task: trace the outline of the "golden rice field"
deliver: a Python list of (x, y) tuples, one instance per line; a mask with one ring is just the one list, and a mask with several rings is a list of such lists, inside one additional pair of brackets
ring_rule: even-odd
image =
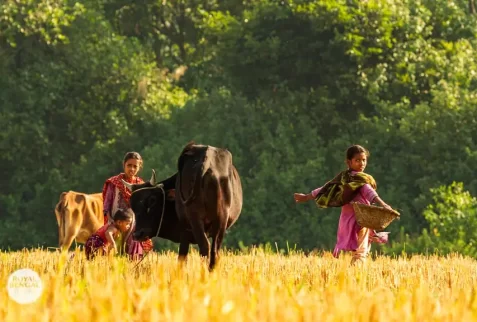
[[(364, 267), (349, 267), (350, 257), (335, 259), (329, 254), (307, 256), (298, 254), (290, 256), (271, 254), (256, 250), (248, 254), (224, 253), (215, 272), (209, 273), (196, 251), (192, 251), (186, 264), (180, 267), (174, 253), (150, 254), (135, 270), (133, 264), (122, 258), (100, 258), (92, 262), (85, 262), (83, 254), (78, 251), (70, 262), (67, 254), (33, 250), (13, 253), (0, 253), (1, 290), (0, 295), (0, 321), (228, 321), (468, 321), (477, 320), (477, 261), (459, 256), (443, 257), (416, 256), (409, 259), (381, 257), (368, 262)], [(39, 273), (44, 287), (43, 295), (33, 304), (18, 304), (9, 298), (6, 287), (9, 274), (18, 268), (30, 268)]]

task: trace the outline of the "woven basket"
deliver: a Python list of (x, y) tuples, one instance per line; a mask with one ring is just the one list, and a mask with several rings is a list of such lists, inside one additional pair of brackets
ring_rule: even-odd
[(395, 218), (400, 219), (400, 213), (394, 210), (389, 210), (385, 208), (376, 206), (363, 204), (359, 203), (352, 203), (355, 212), (356, 218), (357, 223), (362, 227), (370, 228), (376, 230), (382, 230), (386, 228)]

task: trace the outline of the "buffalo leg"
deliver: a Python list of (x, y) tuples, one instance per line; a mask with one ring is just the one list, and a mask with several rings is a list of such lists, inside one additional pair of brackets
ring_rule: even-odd
[[(196, 219), (192, 220), (191, 221), (191, 225), (193, 234), (198, 245), (200, 254), (203, 257), (208, 257), (210, 252), (210, 243), (206, 235), (203, 221)], [(193, 218), (198, 218), (198, 216), (190, 216)]]
[(183, 262), (186, 260), (189, 250), (189, 246), (188, 235), (186, 231), (182, 231), (180, 239), (179, 254), (178, 259), (179, 257), (179, 261)]
[(180, 223), (181, 228), (180, 241), (179, 251), (179, 255), (178, 257), (179, 261), (184, 262), (187, 258), (187, 257), (189, 251), (189, 247), (190, 243), (189, 242), (189, 233), (187, 230), (187, 225), (184, 219), (182, 219)]
[(213, 270), (218, 260), (219, 256), (218, 252), (219, 252), (225, 233), (228, 219), (227, 217), (222, 219), (218, 221), (214, 234), (213, 239), (211, 253), (210, 265), (210, 269)]

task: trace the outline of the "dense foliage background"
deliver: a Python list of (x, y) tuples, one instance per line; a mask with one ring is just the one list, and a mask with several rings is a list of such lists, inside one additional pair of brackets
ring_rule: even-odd
[(402, 213), (402, 219), (389, 226), (391, 243), (379, 249), (384, 253), (456, 251), (476, 257), (477, 221), (477, 178), (474, 173), (477, 162), (477, 24), (473, 1), (426, 0), (313, 1), (241, 0), (189, 0), (161, 1), (87, 0), (79, 2), (64, 0), (4, 0), (0, 5), (0, 183), (0, 247), (15, 249), (40, 245), (57, 246), (57, 225), (53, 210), (61, 191), (99, 192), (106, 178), (121, 171), (123, 153), (134, 149), (143, 155), (146, 164), (141, 176), (147, 180), (153, 167), (163, 179), (175, 172), (178, 154), (189, 140), (231, 149), (244, 186), (244, 208), (238, 223), (226, 236), (225, 245), (232, 248), (269, 243), (303, 249), (330, 249), (334, 246), (339, 209), (319, 210), (313, 203), (294, 205), (293, 192), (307, 192), (324, 183), (344, 168), (344, 150), (353, 143), (362, 144), (372, 152), (367, 171), (377, 179), (379, 195)]

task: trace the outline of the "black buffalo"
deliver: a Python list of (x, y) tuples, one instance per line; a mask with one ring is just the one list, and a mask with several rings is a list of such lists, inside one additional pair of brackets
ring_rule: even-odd
[[(169, 178), (156, 184), (154, 181), (137, 185), (127, 185), (132, 191), (130, 202), (136, 217), (136, 229), (133, 237), (138, 240), (143, 240), (156, 236), (180, 243), (179, 252), (179, 259), (186, 259), (190, 244), (198, 244), (201, 256), (210, 257), (209, 269), (214, 269), (226, 229), (230, 228), (237, 220), (241, 212), (243, 199), (241, 181), (238, 173), (232, 162), (232, 155), (228, 150), (204, 145), (197, 145), (191, 142), (183, 150), (178, 160), (178, 172)], [(175, 192), (175, 196), (173, 200), (168, 196), (173, 188)], [(212, 237), (212, 247), (210, 247), (209, 237)]]
[(135, 214), (136, 226), (132, 237), (136, 240), (144, 240), (154, 237), (159, 237), (179, 243), (181, 236), (181, 228), (177, 214), (175, 204), (175, 200), (171, 197), (171, 193), (175, 188), (176, 174), (167, 179), (160, 182), (156, 182), (156, 177), (153, 169), (151, 180), (141, 184), (130, 184), (124, 181), (125, 186), (132, 191), (130, 202), (131, 208)]

